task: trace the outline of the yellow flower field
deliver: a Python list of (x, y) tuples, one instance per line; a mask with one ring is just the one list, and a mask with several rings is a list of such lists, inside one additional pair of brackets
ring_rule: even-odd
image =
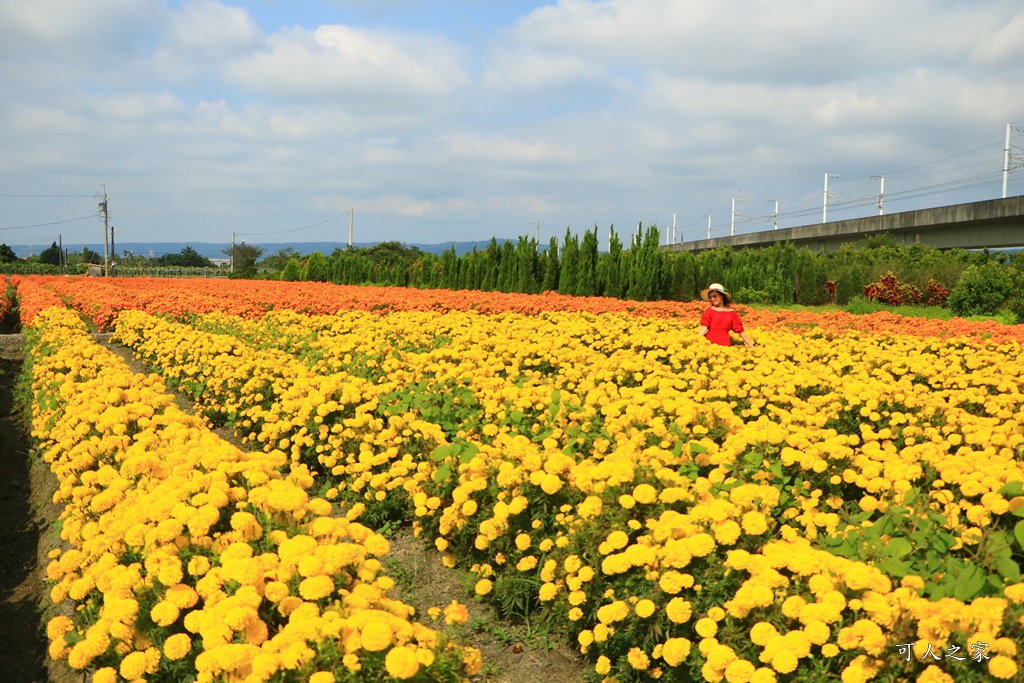
[[(117, 307), (115, 337), (162, 376), (162, 381), (137, 374), (93, 341), (75, 312), (52, 306), (52, 292), (25, 282), (35, 315), (30, 335), (35, 439), (61, 484), (54, 499), (65, 506), (59, 549), (48, 568), (53, 600), (67, 611), (48, 625), (52, 653), (97, 681), (469, 681), (481, 668), (479, 654), (422, 623), (409, 607), (386, 596), (393, 583), (381, 570), (389, 532), (407, 524), (446, 561), (474, 574), (476, 597), (511, 619), (543, 620), (578, 646), (593, 682), (979, 681), (1022, 680), (1019, 648), (1024, 646), (1024, 350), (1014, 336), (905, 334), (881, 324), (864, 331), (812, 325), (750, 327), (755, 349), (714, 347), (695, 337), (695, 320), (606, 312), (345, 311), (321, 316), (278, 310), (246, 319), (217, 313), (168, 319)], [(181, 412), (167, 386), (193, 398), (197, 416)], [(230, 446), (209, 428), (232, 428), (249, 451)], [(453, 604), (444, 613), (448, 624), (466, 620), (465, 606)]]
[(1022, 553), (1024, 402), (1020, 343), (910, 337), (899, 334), (754, 332), (757, 349), (725, 349), (697, 342), (689, 323), (608, 314), (351, 313), (308, 317), (282, 311), (252, 322), (213, 314), (186, 325), (125, 311), (117, 325), (117, 336), (199, 402), (210, 420), (230, 425), (264, 452), (288, 452), (292, 467), (309, 467), (314, 489), (343, 508), (364, 506), (363, 518), (376, 527), (410, 521), (447, 559), (478, 574), (477, 594), (512, 616), (524, 617), (541, 608), (557, 616), (592, 663), (595, 681), (978, 680), (1018, 678), (1017, 649), (1022, 639)]

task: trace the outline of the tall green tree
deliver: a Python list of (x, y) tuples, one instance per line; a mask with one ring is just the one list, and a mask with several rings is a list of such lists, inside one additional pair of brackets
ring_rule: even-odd
[(567, 228), (563, 246), (559, 277), (558, 293), (573, 295), (576, 291), (577, 275), (579, 268), (579, 243), (575, 235)]
[(327, 282), (330, 278), (330, 265), (326, 256), (321, 251), (314, 251), (308, 258), (302, 270), (302, 280), (306, 281), (321, 282)]
[(598, 252), (597, 226), (592, 230), (585, 230), (580, 247), (575, 292), (578, 296), (595, 296), (599, 294), (597, 274)]
[(14, 263), (20, 260), (10, 246), (5, 243), (0, 245), (0, 263)]
[(545, 261), (544, 274), (541, 291), (557, 291), (559, 279), (559, 264), (558, 241), (557, 236), (551, 236), (548, 248), (545, 255)]
[(622, 285), (622, 264), (623, 246), (613, 226), (610, 230), (609, 251), (604, 260), (605, 264), (603, 271), (603, 296), (615, 298), (622, 298), (624, 292)]
[(522, 293), (538, 293), (540, 289), (540, 283), (538, 279), (538, 256), (536, 239), (520, 236), (516, 248), (516, 283), (514, 291)]
[(42, 264), (55, 265), (61, 265), (61, 250), (54, 240), (51, 246), (42, 251), (38, 256), (38, 262)]
[(232, 277), (241, 278), (252, 278), (256, 276), (257, 272), (257, 268), (256, 263), (264, 252), (264, 248), (242, 242), (223, 250), (223, 253), (232, 259)]

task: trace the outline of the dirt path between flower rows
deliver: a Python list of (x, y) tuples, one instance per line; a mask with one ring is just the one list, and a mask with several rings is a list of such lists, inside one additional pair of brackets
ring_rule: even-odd
[(31, 457), (27, 426), (15, 400), (15, 386), (23, 364), (22, 355), (23, 337), (19, 334), (0, 334), (0, 678), (7, 683), (80, 683), (82, 674), (74, 674), (62, 663), (55, 663), (48, 657), (45, 624), (52, 612), (45, 578), (46, 554), (57, 538), (53, 525), (59, 512), (51, 499), (56, 480), (43, 461)]

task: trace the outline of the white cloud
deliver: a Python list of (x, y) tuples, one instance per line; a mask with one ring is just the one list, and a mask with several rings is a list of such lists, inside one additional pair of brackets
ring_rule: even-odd
[(358, 109), (366, 99), (372, 102), (378, 99), (415, 101), (424, 98), (441, 98), (469, 82), (460, 65), (458, 51), (446, 41), (435, 37), (358, 29), (342, 26), (322, 26), (312, 32), (300, 28), (286, 29), (269, 38), (269, 48), (231, 63), (227, 70), (227, 78), (254, 92), (292, 98), (336, 101)]

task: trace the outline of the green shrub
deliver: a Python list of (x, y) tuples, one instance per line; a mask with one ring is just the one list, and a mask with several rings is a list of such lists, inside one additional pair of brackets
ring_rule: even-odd
[(287, 263), (281, 274), (280, 279), (284, 281), (298, 281), (300, 278), (302, 269), (298, 260), (296, 257), (291, 257)]
[(773, 303), (771, 295), (768, 292), (747, 287), (743, 287), (736, 292), (734, 298), (738, 303), (749, 304), (754, 304), (765, 305)]
[(1013, 294), (1007, 302), (1007, 308), (1014, 315), (1016, 324), (1024, 324), (1024, 270), (1018, 270), (1013, 277)]
[(994, 264), (968, 266), (963, 272), (949, 295), (947, 302), (950, 309), (954, 314), (961, 317), (975, 315), (994, 315), (1007, 301), (1013, 289), (1012, 278), (1006, 267)]

